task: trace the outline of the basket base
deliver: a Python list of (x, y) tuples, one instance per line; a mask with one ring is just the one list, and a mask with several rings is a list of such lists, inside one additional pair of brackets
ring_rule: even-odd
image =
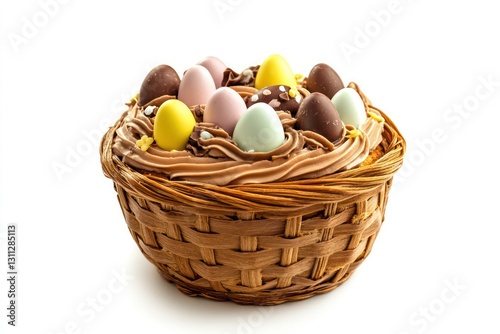
[(255, 291), (252, 293), (245, 292), (245, 293), (230, 291), (223, 292), (221, 291), (216, 291), (209, 287), (205, 288), (196, 284), (186, 281), (185, 277), (179, 277), (168, 268), (163, 269), (158, 269), (159, 273), (170, 283), (174, 284), (183, 293), (191, 297), (201, 297), (216, 301), (227, 302), (233, 302), (237, 304), (244, 305), (273, 306), (289, 302), (298, 301), (310, 298), (314, 296), (332, 291), (346, 281), (347, 281), (356, 268), (362, 263), (364, 259), (351, 264), (347, 270), (340, 270), (334, 274), (332, 278), (327, 280), (325, 276), (318, 284), (310, 286), (305, 289), (298, 289), (291, 287), (279, 289), (275, 288), (264, 290)]

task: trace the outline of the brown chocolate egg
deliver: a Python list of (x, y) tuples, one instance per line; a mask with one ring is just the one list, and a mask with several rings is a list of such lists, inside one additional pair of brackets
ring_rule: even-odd
[(164, 95), (168, 95), (177, 96), (180, 83), (180, 78), (174, 69), (167, 65), (159, 65), (151, 70), (145, 78), (141, 86), (139, 94), (139, 99), (138, 101), (139, 105), (145, 105), (154, 99)]
[(295, 115), (302, 101), (302, 97), (298, 91), (287, 86), (283, 85), (277, 85), (273, 86), (268, 86), (260, 90), (249, 98), (248, 97), (247, 104), (247, 108), (254, 104), (261, 102), (267, 103), (275, 110), (289, 111), (293, 115)]
[(297, 112), (296, 117), (297, 121), (296, 125), (299, 129), (313, 131), (323, 136), (331, 142), (334, 143), (338, 142), (342, 137), (344, 132), (343, 128), (343, 124), (335, 107), (331, 101), (325, 94), (314, 92), (304, 98), (304, 99)]
[(311, 92), (317, 92), (321, 93), (325, 95), (330, 99), (341, 89), (345, 87), (339, 75), (328, 65), (323, 63), (321, 63), (314, 66), (311, 71), (307, 79), (306, 88)]

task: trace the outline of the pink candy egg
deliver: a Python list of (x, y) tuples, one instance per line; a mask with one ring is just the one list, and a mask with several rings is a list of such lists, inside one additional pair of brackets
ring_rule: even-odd
[(216, 88), (220, 88), (223, 78), (224, 71), (226, 70), (227, 66), (219, 59), (213, 56), (209, 56), (201, 60), (198, 64), (206, 68), (210, 73), (215, 83), (216, 87)]
[(178, 95), (178, 99), (183, 102), (189, 107), (206, 104), (210, 98), (214, 93), (216, 89), (214, 81), (209, 71), (204, 67), (200, 65), (194, 65), (185, 72), (179, 86)]
[(225, 130), (228, 134), (232, 136), (235, 127), (240, 117), (247, 108), (244, 101), (237, 92), (230, 88), (226, 87), (221, 87), (214, 93), (207, 103), (204, 111), (203, 118), (203, 122), (213, 123)]

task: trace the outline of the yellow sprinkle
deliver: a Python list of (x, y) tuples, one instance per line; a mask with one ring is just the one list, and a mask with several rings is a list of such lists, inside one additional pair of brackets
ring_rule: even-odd
[(144, 152), (147, 151), (147, 150), (152, 143), (153, 143), (154, 139), (145, 135), (143, 135), (140, 139), (136, 141), (136, 145)]
[(298, 84), (302, 83), (303, 79), (304, 79), (304, 75), (300, 74), (295, 74), (295, 79)]
[(363, 132), (356, 128), (352, 129), (347, 129), (346, 132), (346, 138), (350, 138), (363, 137)]
[(296, 97), (298, 93), (295, 89), (291, 88), (288, 93), (291, 98), (295, 98)]
[(137, 94), (130, 99), (131, 104), (132, 103), (136, 103), (138, 102), (139, 94), (138, 92)]
[(385, 119), (381, 116), (373, 112), (369, 111), (368, 114), (368, 115), (374, 119), (379, 122), (383, 122), (384, 120)]

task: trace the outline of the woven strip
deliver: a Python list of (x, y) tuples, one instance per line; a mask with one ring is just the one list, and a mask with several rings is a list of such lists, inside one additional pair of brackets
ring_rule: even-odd
[[(162, 275), (186, 294), (218, 300), (229, 300), (242, 304), (274, 305), (289, 301), (299, 300), (330, 291), (344, 282), (369, 254), (382, 224), (393, 175), (401, 166), (405, 148), (404, 140), (391, 120), (381, 112), (385, 120), (381, 149), (385, 154), (373, 164), (315, 179), (287, 182), (222, 187), (208, 184), (173, 181), (158, 177), (144, 175), (128, 167), (112, 154), (112, 144), (119, 121), (106, 134), (101, 143), (101, 161), (105, 175), (113, 180), (124, 217), (133, 238), (146, 258), (156, 266)], [(366, 108), (373, 108), (365, 97)]]

